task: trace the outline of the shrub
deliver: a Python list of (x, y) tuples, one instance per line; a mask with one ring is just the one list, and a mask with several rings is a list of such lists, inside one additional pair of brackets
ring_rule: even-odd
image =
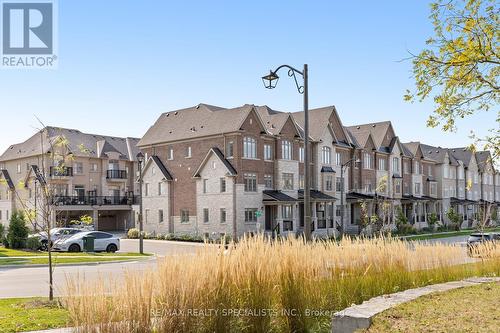
[(139, 237), (139, 230), (136, 228), (132, 228), (128, 230), (127, 234), (127, 238), (132, 239), (138, 239)]
[(434, 230), (438, 221), (438, 218), (436, 213), (431, 213), (428, 218), (428, 223), (429, 227), (431, 230), (432, 231)]
[(24, 216), (21, 212), (13, 212), (10, 219), (9, 230), (7, 234), (7, 240), (9, 247), (14, 249), (23, 248), (26, 244), (28, 236), (29, 230), (25, 223)]
[(446, 213), (447, 218), (450, 220), (451, 228), (456, 231), (460, 230), (461, 223), (462, 221), (462, 217), (452, 208), (450, 208)]
[(407, 224), (398, 224), (396, 227), (396, 234), (401, 235), (405, 235), (414, 234), (416, 233), (416, 229), (411, 225), (406, 223)]
[(0, 241), (3, 240), (5, 232), (5, 228), (3, 224), (1, 222), (0, 225)]
[(26, 248), (31, 250), (36, 251), (40, 250), (42, 248), (42, 244), (39, 237), (29, 237), (26, 242)]

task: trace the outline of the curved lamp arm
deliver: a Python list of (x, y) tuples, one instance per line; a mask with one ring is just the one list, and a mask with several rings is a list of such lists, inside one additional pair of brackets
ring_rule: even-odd
[(298, 74), (304, 77), (304, 75), (302, 71), (300, 71), (293, 67), (288, 65), (282, 65), (278, 67), (273, 71), (272, 72), (271, 70), (269, 75), (263, 77), (263, 79), (271, 80), (276, 79), (276, 81), (279, 77), (277, 74), (278, 71), (283, 68), (287, 68), (288, 70), (288, 76), (293, 78), (295, 82), (297, 89), (300, 94), (304, 94), (304, 85), (299, 84), (298, 80), (297, 79), (296, 74)]

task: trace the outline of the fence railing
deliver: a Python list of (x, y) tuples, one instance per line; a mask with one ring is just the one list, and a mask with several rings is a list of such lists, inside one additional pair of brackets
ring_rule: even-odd
[(138, 204), (141, 199), (137, 196), (54, 196), (52, 199), (52, 204), (57, 206), (82, 205), (96, 205), (100, 206), (113, 205), (129, 205)]
[(106, 177), (108, 179), (126, 179), (127, 177), (127, 171), (125, 170), (107, 170)]

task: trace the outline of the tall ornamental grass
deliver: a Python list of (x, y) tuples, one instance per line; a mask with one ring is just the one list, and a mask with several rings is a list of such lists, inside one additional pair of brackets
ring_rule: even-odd
[(156, 269), (139, 273), (128, 272), (124, 279), (111, 283), (102, 281), (90, 283), (78, 278), (68, 281), (68, 295), (65, 302), (70, 313), (73, 325), (85, 332), (222, 332), (327, 332), (330, 328), (331, 315), (337, 311), (375, 296), (417, 287), (475, 276), (500, 276), (500, 250), (496, 247), (481, 247), (475, 250), (476, 259), (468, 259), (465, 248), (454, 245), (411, 243), (389, 238), (369, 239), (345, 239), (339, 242), (329, 241), (305, 242), (299, 239), (289, 239), (273, 242), (261, 237), (243, 239), (237, 244), (231, 244), (228, 249), (207, 244), (194, 255), (170, 256), (160, 260)]

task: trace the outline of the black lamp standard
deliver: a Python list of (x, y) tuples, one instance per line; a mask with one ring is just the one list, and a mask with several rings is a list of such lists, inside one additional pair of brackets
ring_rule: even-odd
[[(271, 70), (269, 74), (262, 77), (263, 82), (265, 87), (269, 89), (274, 89), (276, 86), (279, 79), (277, 72), (283, 68), (288, 68), (288, 77), (293, 77), (299, 93), (304, 95), (303, 103), (304, 105), (304, 166), (305, 170), (304, 181), (304, 233), (306, 241), (311, 239), (311, 218), (310, 195), (310, 169), (309, 146), (309, 126), (308, 103), (308, 65), (304, 63), (303, 71), (300, 71), (288, 65), (282, 65), (278, 67), (273, 71)], [(300, 85), (295, 74), (300, 74), (303, 78), (303, 85)]]
[(142, 190), (143, 182), (142, 165), (144, 161), (144, 155), (140, 152), (139, 152), (136, 157), (138, 162), (139, 176), (139, 230), (139, 250), (140, 254), (143, 254), (143, 201)]
[(345, 213), (344, 212), (344, 194), (345, 190), (344, 175), (344, 171), (346, 167), (354, 161), (356, 163), (360, 163), (360, 159), (353, 158), (341, 165), (341, 235), (344, 231), (344, 217)]

